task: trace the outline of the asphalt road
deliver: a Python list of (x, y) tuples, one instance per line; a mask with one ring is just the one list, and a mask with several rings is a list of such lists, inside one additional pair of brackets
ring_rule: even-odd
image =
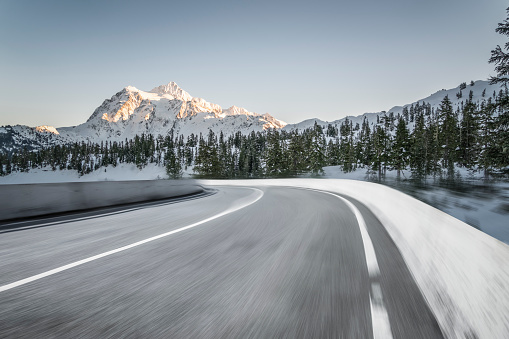
[(356, 216), (345, 201), (329, 193), (293, 188), (235, 188), (221, 187), (215, 194), (177, 201), (159, 202), (32, 221), (0, 227), (0, 338), (374, 338), (441, 338), (442, 334), (396, 247), (379, 221), (360, 203), (349, 199), (362, 214), (379, 269), (377, 275), (368, 270), (369, 253)]

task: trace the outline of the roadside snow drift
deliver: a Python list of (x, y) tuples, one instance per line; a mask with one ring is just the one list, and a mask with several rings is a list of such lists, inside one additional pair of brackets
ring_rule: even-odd
[(373, 183), (350, 180), (326, 179), (277, 179), (275, 180), (255, 180), (227, 181), (211, 180), (200, 182), (205, 185), (257, 186), (296, 186), (331, 191), (349, 196), (363, 203), (375, 214), (385, 227), (400, 251), (443, 331), (447, 338), (509, 338), (509, 246), (485, 234), (453, 217), (407, 195), (385, 186)]

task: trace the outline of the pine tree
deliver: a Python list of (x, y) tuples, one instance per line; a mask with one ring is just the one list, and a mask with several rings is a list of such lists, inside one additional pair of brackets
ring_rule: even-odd
[(195, 165), (193, 170), (197, 173), (201, 175), (205, 175), (208, 174), (208, 169), (207, 165), (209, 161), (208, 156), (209, 158), (209, 152), (207, 144), (200, 132), (200, 134), (197, 153), (195, 160)]
[(347, 117), (340, 127), (340, 143), (339, 147), (340, 153), (340, 164), (344, 172), (350, 172), (354, 170), (354, 166), (353, 164), (357, 162), (354, 158), (355, 153), (355, 149), (353, 143), (353, 133), (354, 133), (351, 120), (350, 121)]
[(505, 174), (508, 174), (509, 168), (509, 96), (506, 95), (504, 99), (499, 103), (499, 112), (498, 116), (494, 119), (494, 144), (496, 148), (493, 153), (496, 157), (495, 162), (495, 166), (505, 171)]
[(4, 166), (5, 161), (5, 157), (1, 152), (0, 154), (0, 176), (1, 176), (5, 175)]
[(340, 163), (340, 153), (339, 142), (339, 138), (334, 139), (336, 140), (330, 139), (327, 145), (326, 153), (326, 157), (327, 163), (330, 166), (338, 166)]
[(409, 112), (407, 107), (404, 107), (402, 112), (403, 116), (404, 119), (407, 124), (409, 121)]
[[(387, 115), (383, 115), (381, 120), (383, 128), (383, 133), (380, 135), (383, 149), (381, 156), (383, 175), (385, 179), (388, 164), (389, 165), (390, 160), (390, 155), (392, 152), (392, 136), (390, 132), (394, 129), (394, 118), (392, 114)], [(415, 108), (411, 117), (411, 121), (413, 122), (415, 115)]]
[[(482, 127), (482, 165), (487, 179), (490, 165), (494, 165), (499, 168), (507, 170), (509, 163), (509, 95), (507, 92), (507, 85), (509, 81), (509, 42), (506, 42), (503, 49), (498, 45), (491, 52), (491, 56), (488, 62), (495, 64), (495, 70), (498, 75), (490, 77), (490, 84), (501, 83), (505, 88), (505, 92), (500, 94), (494, 108), (489, 103), (485, 108), (485, 110), (481, 110), (485, 119), (489, 116), (494, 109), (498, 109), (498, 115), (491, 124), (492, 129), (494, 133), (494, 141), (491, 148), (486, 143), (490, 139), (486, 130), (489, 129), (484, 121), (481, 123)], [(496, 32), (509, 38), (509, 8), (506, 8), (507, 17), (503, 22), (499, 23)]]
[(217, 170), (216, 177), (222, 178), (226, 178), (230, 177), (230, 160), (229, 153), (226, 142), (224, 138), (224, 134), (221, 130), (220, 133), (217, 149), (218, 168)]
[(478, 155), (478, 159), (479, 169), (483, 171), (485, 179), (488, 179), (494, 164), (493, 157), (494, 159), (493, 148), (493, 116), (496, 109), (496, 106), (489, 97), (487, 103), (482, 102), (479, 114), (479, 145), (480, 149)]
[[(410, 143), (409, 136), (409, 132), (406, 125), (404, 119), (400, 117), (397, 124), (396, 129), (394, 140), (392, 147), (391, 162), (393, 166), (397, 171), (397, 178), (400, 179), (401, 171), (405, 169), (409, 163)], [(418, 113), (417, 118), (422, 115)]]
[(222, 172), (220, 163), (219, 159), (217, 138), (212, 130), (209, 130), (207, 141), (206, 141), (200, 136), (199, 146), (194, 169), (200, 176), (207, 177), (220, 177)]
[(288, 148), (287, 152), (288, 170), (290, 175), (295, 176), (300, 174), (304, 172), (305, 168), (304, 161), (304, 144), (302, 135), (297, 131), (292, 131), (289, 136)]
[(275, 130), (269, 130), (267, 134), (267, 143), (265, 151), (265, 171), (266, 175), (270, 177), (279, 176), (282, 174), (283, 158), (283, 154), (279, 131)]
[(426, 130), (426, 126), (424, 116), (421, 114), (416, 117), (414, 129), (412, 132), (410, 146), (411, 144), (410, 153), (410, 157), (409, 161), (412, 172), (412, 177), (415, 179), (421, 180), (426, 178), (427, 170), (427, 166), (426, 166), (428, 155), (428, 144)]
[(478, 113), (475, 105), (472, 100), (473, 96), (472, 90), (470, 92), (469, 99), (463, 108), (461, 124), (460, 124), (459, 157), (459, 161), (461, 165), (469, 169), (473, 169), (477, 162), (477, 157), (478, 149), (477, 145), (478, 141), (478, 131), (479, 127), (478, 118)]
[(458, 134), (457, 121), (456, 115), (453, 111), (451, 102), (447, 96), (445, 96), (440, 105), (439, 110), (439, 131), (438, 129), (439, 136), (438, 138), (440, 147), (442, 148), (441, 157), (443, 166), (447, 171), (449, 178), (454, 177), (454, 165), (456, 158), (457, 138)]
[(372, 169), (378, 173), (378, 180), (381, 181), (382, 177), (382, 166), (384, 162), (384, 153), (385, 141), (386, 137), (384, 128), (378, 124), (373, 129), (372, 141), (373, 147), (372, 161), (371, 165)]
[(334, 137), (338, 136), (338, 129), (334, 126), (330, 124), (328, 124), (327, 129), (327, 136), (330, 137)]
[(177, 179), (181, 178), (183, 173), (181, 164), (180, 160), (177, 156), (174, 148), (171, 148), (166, 151), (165, 158), (165, 164), (166, 172), (171, 179)]
[[(495, 49), (491, 51), (491, 56), (488, 62), (495, 64), (495, 70), (498, 75), (490, 77), (490, 83), (493, 84), (499, 83), (506, 84), (509, 82), (509, 53), (507, 52), (509, 49), (509, 42), (506, 42), (503, 49), (498, 44)], [(497, 29), (496, 27), (496, 32), (505, 36), (509, 36), (509, 7), (506, 10), (508, 17), (503, 22), (499, 23)]]
[(321, 127), (315, 122), (311, 137), (310, 162), (309, 169), (312, 174), (316, 175), (324, 173), (323, 168), (326, 164), (325, 153), (326, 147), (325, 142), (325, 138)]
[(5, 170), (5, 175), (11, 174), (12, 172), (12, 155), (11, 157), (7, 156), (7, 158), (5, 162), (6, 165)]
[(363, 167), (369, 166), (371, 163), (372, 150), (371, 131), (370, 125), (368, 120), (365, 116), (360, 130), (358, 139), (357, 146), (358, 151), (357, 151), (359, 163)]

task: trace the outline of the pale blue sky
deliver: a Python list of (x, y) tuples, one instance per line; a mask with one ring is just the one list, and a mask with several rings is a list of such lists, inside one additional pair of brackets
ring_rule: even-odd
[(485, 79), (494, 74), (492, 65), (487, 63), (492, 48), (506, 41), (493, 30), (505, 17), (506, 0), (477, 1), (447, 0), (280, 1), (46, 1), (0, 0), (0, 125), (13, 124), (68, 126), (84, 122), (103, 101), (129, 84), (145, 91), (173, 80), (192, 95), (226, 107), (237, 105), (258, 113), (269, 113), (282, 120), (292, 123), (314, 117), (332, 121), (345, 116), (383, 110), (420, 99), (442, 88), (452, 88), (464, 81)]

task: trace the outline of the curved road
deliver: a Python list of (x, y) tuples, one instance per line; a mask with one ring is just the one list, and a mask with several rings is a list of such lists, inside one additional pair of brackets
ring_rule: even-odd
[(101, 338), (118, 337), (137, 338), (442, 338), (441, 331), (406, 266), (398, 250), (379, 221), (361, 203), (325, 192), (291, 188), (247, 188), (220, 187), (212, 194), (192, 199), (172, 200), (70, 215), (0, 226), (0, 338)]

